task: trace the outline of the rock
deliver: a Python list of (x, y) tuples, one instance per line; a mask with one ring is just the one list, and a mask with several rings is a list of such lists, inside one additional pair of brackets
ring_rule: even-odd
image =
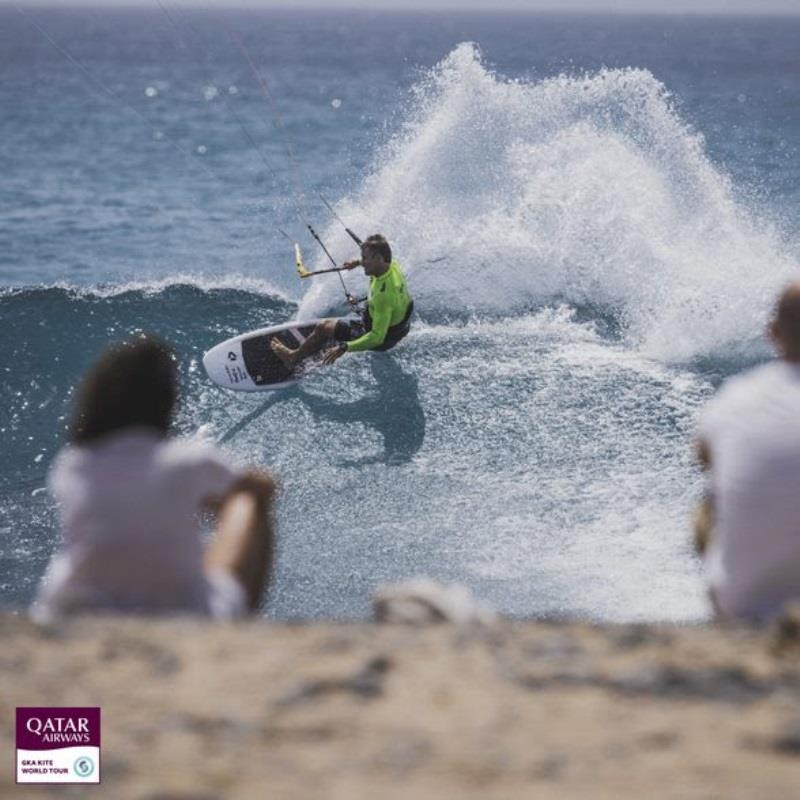
[(777, 689), (772, 683), (760, 680), (739, 666), (691, 669), (681, 668), (670, 665), (643, 665), (632, 671), (608, 681), (608, 685), (623, 693), (635, 695), (639, 694), (663, 697), (692, 697), (722, 702), (739, 703), (752, 702), (768, 696)]
[(376, 621), (383, 623), (401, 623), (415, 625), (422, 625), (434, 623), (452, 623), (458, 625), (493, 625), (498, 619), (497, 614), (487, 606), (475, 599), (471, 592), (464, 586), (457, 584), (446, 585), (427, 578), (417, 578), (402, 583), (381, 587), (376, 592), (373, 598), (373, 610)]
[(774, 655), (781, 656), (786, 655), (791, 651), (800, 652), (800, 604), (792, 603), (787, 605), (782, 614), (773, 624), (770, 631), (769, 648)]
[(659, 644), (668, 645), (671, 643), (672, 637), (664, 631), (655, 629), (651, 626), (635, 623), (621, 627), (618, 634), (614, 636), (613, 641), (617, 648), (624, 649), (632, 649), (651, 644)]
[(800, 718), (795, 718), (783, 727), (782, 731), (772, 740), (771, 744), (774, 749), (784, 754), (797, 756), (800, 755)]
[(149, 792), (141, 796), (141, 800), (223, 800), (223, 796), (219, 794), (203, 792), (198, 792), (193, 790), (188, 792), (178, 791), (174, 792), (170, 791), (165, 792), (159, 791), (154, 792)]
[(328, 678), (309, 681), (305, 682), (276, 701), (276, 705), (280, 707), (292, 706), (307, 701), (339, 692), (349, 693), (365, 699), (373, 699), (383, 694), (383, 679), (392, 666), (391, 660), (384, 656), (378, 656), (369, 660), (360, 670), (350, 677), (342, 678)]

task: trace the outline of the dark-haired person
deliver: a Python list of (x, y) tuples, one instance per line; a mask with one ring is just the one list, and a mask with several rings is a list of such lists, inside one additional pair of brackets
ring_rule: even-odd
[[(111, 346), (91, 368), (81, 385), (66, 447), (57, 455), (49, 473), (49, 487), (58, 505), (63, 541), (52, 558), (34, 604), (34, 614), (44, 619), (82, 611), (141, 613), (200, 613), (222, 618), (238, 617), (258, 608), (267, 582), (273, 556), (272, 505), (275, 487), (269, 474), (237, 469), (213, 446), (168, 437), (177, 395), (176, 360), (167, 345), (152, 336), (142, 336), (132, 341)], [(218, 512), (218, 530), (210, 545), (204, 550), (197, 516), (203, 509)]]
[(780, 358), (727, 380), (700, 417), (697, 443), (701, 463), (710, 470), (710, 498), (706, 500), (696, 521), (697, 547), (705, 556), (712, 603), (719, 616), (763, 622), (777, 615), (788, 601), (800, 599), (800, 282), (787, 287), (779, 299), (769, 332)]
[(273, 338), (270, 344), (273, 351), (290, 370), (300, 361), (326, 348), (323, 360), (325, 364), (332, 364), (346, 352), (373, 351), (385, 351), (391, 349), (409, 333), (413, 305), (402, 270), (392, 256), (390, 245), (382, 235), (376, 234), (367, 238), (361, 245), (361, 259), (344, 263), (347, 270), (362, 266), (366, 275), (370, 278), (367, 304), (362, 319), (328, 319), (318, 324), (309, 337), (297, 349), (290, 349)]

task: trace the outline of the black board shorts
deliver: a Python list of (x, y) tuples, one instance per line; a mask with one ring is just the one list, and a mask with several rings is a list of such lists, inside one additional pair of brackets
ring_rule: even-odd
[[(335, 327), (333, 338), (338, 343), (345, 343), (359, 338), (372, 329), (372, 321), (369, 313), (366, 309), (361, 318), (343, 318), (338, 320)], [(384, 341), (380, 346), (371, 349), (372, 352), (382, 352), (391, 349), (403, 339), (410, 331), (410, 320), (413, 310), (413, 301), (409, 306), (404, 318), (396, 325), (389, 327)]]

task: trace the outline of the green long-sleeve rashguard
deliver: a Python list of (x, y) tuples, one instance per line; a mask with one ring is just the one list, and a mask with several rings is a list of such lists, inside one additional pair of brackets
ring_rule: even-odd
[(345, 345), (348, 352), (355, 352), (369, 350), (379, 347), (384, 343), (389, 328), (402, 322), (406, 315), (411, 301), (404, 276), (397, 261), (392, 261), (390, 267), (383, 275), (370, 278), (367, 307), (372, 323), (371, 331)]

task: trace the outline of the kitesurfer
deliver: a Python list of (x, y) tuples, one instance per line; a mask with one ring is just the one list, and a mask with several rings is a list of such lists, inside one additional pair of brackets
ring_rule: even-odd
[(320, 322), (306, 340), (296, 349), (289, 348), (274, 338), (270, 342), (271, 349), (287, 368), (292, 369), (304, 359), (325, 349), (323, 363), (332, 364), (346, 352), (383, 351), (391, 349), (409, 333), (413, 301), (408, 291), (405, 278), (399, 264), (393, 259), (390, 244), (380, 233), (367, 238), (361, 245), (361, 258), (344, 263), (344, 268), (349, 270), (362, 266), (370, 281), (366, 307), (360, 318), (331, 318)]

